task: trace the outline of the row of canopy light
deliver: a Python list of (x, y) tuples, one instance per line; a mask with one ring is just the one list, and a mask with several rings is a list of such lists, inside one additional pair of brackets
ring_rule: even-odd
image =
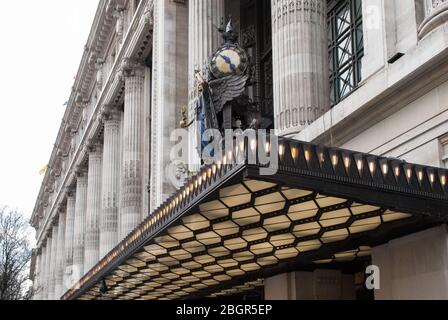
[[(221, 177), (230, 171), (236, 166), (245, 164), (263, 166), (268, 166), (269, 163), (260, 163), (260, 157), (272, 157), (274, 151), (278, 153), (278, 168), (300, 169), (312, 171), (322, 170), (323, 165), (330, 160), (336, 175), (338, 167), (342, 164), (346, 171), (344, 175), (350, 176), (349, 170), (354, 163), (360, 177), (351, 177), (360, 179), (365, 178), (364, 174), (366, 166), (371, 175), (370, 179), (374, 179), (375, 174), (378, 169), (383, 175), (385, 180), (391, 171), (397, 180), (402, 174), (407, 178), (407, 182), (411, 184), (412, 179), (416, 178), (422, 187), (426, 177), (430, 183), (432, 192), (444, 195), (447, 182), (447, 172), (441, 169), (420, 167), (395, 159), (381, 158), (340, 149), (315, 146), (298, 141), (270, 136), (260, 143), (258, 138), (245, 138), (233, 143), (232, 150), (227, 152), (223, 152), (223, 156), (213, 164), (203, 167), (198, 174), (189, 180), (190, 181), (152, 214), (138, 227), (118, 246), (113, 250), (93, 269), (75, 285), (74, 289), (67, 292), (64, 298), (68, 298), (74, 294), (78, 288), (83, 286), (108, 265), (123, 254), (126, 249), (134, 245), (145, 234), (162, 228), (167, 219), (176, 213), (194, 197), (198, 196), (204, 192)], [(273, 137), (278, 140), (278, 144), (270, 141)], [(256, 163), (251, 163), (249, 159), (256, 159)]]

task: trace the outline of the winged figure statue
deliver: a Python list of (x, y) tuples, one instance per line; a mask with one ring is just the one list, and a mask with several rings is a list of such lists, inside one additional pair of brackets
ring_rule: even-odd
[(249, 76), (247, 75), (233, 75), (207, 82), (203, 82), (202, 87), (202, 110), (200, 110), (205, 116), (205, 125), (207, 129), (213, 129), (220, 130), (217, 116), (223, 109), (226, 104), (231, 102), (242, 95), (246, 87)]

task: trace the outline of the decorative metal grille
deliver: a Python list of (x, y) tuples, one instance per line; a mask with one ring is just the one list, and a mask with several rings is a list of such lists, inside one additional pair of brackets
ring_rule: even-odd
[(331, 0), (328, 5), (328, 26), (330, 77), (330, 92), (331, 106), (336, 105), (356, 89), (361, 79), (362, 58), (364, 54), (363, 35), (362, 4), (362, 0)]

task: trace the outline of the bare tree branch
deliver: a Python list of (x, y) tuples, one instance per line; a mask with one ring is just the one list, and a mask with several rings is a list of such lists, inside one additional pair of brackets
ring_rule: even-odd
[(29, 245), (27, 231), (29, 226), (24, 216), (16, 211), (9, 210), (5, 207), (0, 207), (0, 300), (20, 300), (29, 299), (33, 295), (31, 291), (26, 292), (26, 284), (29, 279), (28, 271), (32, 253)]

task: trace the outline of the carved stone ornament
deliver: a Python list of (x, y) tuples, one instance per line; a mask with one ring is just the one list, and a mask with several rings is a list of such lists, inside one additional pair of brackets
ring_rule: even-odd
[(144, 65), (143, 61), (138, 60), (130, 58), (124, 58), (121, 64), (121, 68), (120, 68), (124, 77), (135, 76), (144, 76)]
[(146, 26), (148, 25), (153, 26), (154, 24), (154, 4), (151, 0), (151, 2), (149, 2), (142, 17), (141, 23)]
[(166, 168), (166, 175), (168, 178), (170, 182), (176, 189), (180, 189), (184, 185), (190, 174), (188, 167), (188, 165), (184, 162), (180, 160), (173, 160)]
[(420, 26), (418, 31), (420, 39), (429, 34), (432, 31), (448, 22), (448, 0), (425, 0), (425, 6), (426, 16), (424, 20)]
[(77, 178), (82, 177), (87, 173), (87, 169), (83, 166), (81, 166), (77, 165), (75, 169), (75, 174)]

